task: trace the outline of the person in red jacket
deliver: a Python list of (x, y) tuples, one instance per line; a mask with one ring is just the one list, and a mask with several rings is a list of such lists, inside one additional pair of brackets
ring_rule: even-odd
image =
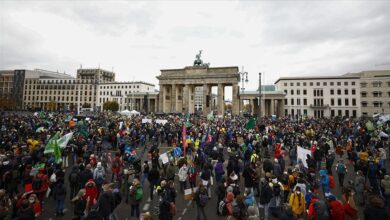
[(308, 219), (319, 220), (329, 220), (329, 216), (328, 207), (326, 201), (320, 200), (317, 194), (315, 194), (317, 193), (313, 194), (308, 209)]
[(114, 178), (115, 176), (115, 181), (118, 177), (118, 175), (121, 169), (123, 163), (122, 161), (119, 153), (117, 153), (115, 157), (112, 161), (112, 166), (111, 164), (112, 170), (112, 175), (111, 182), (114, 182)]
[(36, 194), (32, 194), (30, 195), (28, 201), (29, 199), (30, 206), (33, 210), (36, 218), (39, 218), (37, 217), (41, 216), (42, 212), (42, 207), (39, 200), (38, 199)]
[(330, 212), (330, 219), (335, 220), (345, 220), (345, 213), (343, 204), (339, 201), (338, 201), (334, 195), (329, 195), (327, 199), (328, 199), (328, 204)]
[(40, 181), (41, 183), (40, 182), (41, 187), (39, 189), (35, 189), (33, 188), (33, 190), (36, 195), (40, 201), (43, 201), (45, 195), (47, 190), (48, 190), (49, 186), (49, 179), (47, 174), (46, 173), (45, 168), (40, 168), (39, 171), (33, 179), (33, 185), (34, 187), (34, 181)]
[(234, 199), (234, 195), (233, 192), (228, 192), (226, 196), (225, 200), (227, 211), (227, 215), (228, 217), (233, 215), (233, 204), (232, 204)]
[(90, 207), (96, 203), (98, 192), (96, 185), (93, 179), (90, 179), (85, 185), (85, 199), (87, 202), (87, 207)]

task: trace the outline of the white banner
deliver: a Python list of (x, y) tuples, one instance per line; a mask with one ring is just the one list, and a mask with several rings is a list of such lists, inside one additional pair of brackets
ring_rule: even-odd
[(160, 157), (161, 160), (163, 164), (165, 164), (169, 162), (169, 159), (167, 153), (163, 153), (165, 154), (161, 154)]
[(156, 123), (159, 124), (165, 125), (167, 122), (167, 120), (160, 119), (156, 119)]
[(61, 148), (65, 148), (70, 140), (71, 140), (73, 136), (73, 132), (71, 132), (58, 139), (58, 141), (57, 142), (60, 147)]
[(306, 161), (307, 157), (307, 154), (311, 155), (311, 151), (303, 148), (301, 147), (297, 147), (297, 160), (301, 159), (305, 168), (308, 168)]
[(145, 118), (141, 120), (143, 121), (142, 122), (143, 124), (148, 123), (152, 123), (152, 119), (150, 119)]

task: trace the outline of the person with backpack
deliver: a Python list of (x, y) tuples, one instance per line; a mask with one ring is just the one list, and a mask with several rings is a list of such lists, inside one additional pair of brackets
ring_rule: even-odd
[(319, 175), (320, 173), (320, 178), (321, 178), (320, 180), (323, 191), (325, 195), (330, 192), (330, 180), (326, 170), (320, 170)]
[(76, 196), (74, 198), (73, 197), (71, 201), (74, 205), (74, 212), (73, 212), (75, 216), (73, 219), (74, 220), (82, 220), (84, 219), (85, 211), (87, 208), (87, 203), (85, 199), (85, 189), (80, 189)]
[(93, 173), (93, 177), (95, 181), (98, 192), (99, 193), (101, 192), (101, 188), (105, 180), (105, 171), (101, 163), (102, 162), (98, 162), (96, 167)]
[(236, 220), (242, 220), (246, 219), (247, 206), (245, 204), (243, 196), (239, 195), (235, 198), (235, 199), (232, 204), (233, 208), (233, 218), (234, 216)]
[(53, 192), (53, 197), (56, 202), (56, 215), (59, 216), (63, 216), (64, 214), (64, 204), (66, 193), (66, 187), (64, 184), (64, 183), (63, 179), (59, 179), (54, 187)]
[(292, 210), (294, 214), (297, 218), (304, 215), (306, 210), (305, 200), (304, 196), (301, 192), (301, 191), (300, 187), (296, 187), (294, 192), (290, 195), (289, 202), (289, 204), (292, 208)]
[(319, 198), (317, 194), (314, 194), (313, 193), (312, 198), (308, 207), (308, 219), (311, 220), (329, 220), (329, 215), (328, 206), (326, 202), (320, 199)]
[(207, 220), (207, 217), (204, 208), (207, 204), (208, 200), (209, 199), (207, 190), (205, 186), (201, 183), (199, 184), (199, 188), (196, 192), (194, 198), (197, 208), (197, 220), (202, 220), (200, 219)]
[(99, 213), (103, 218), (103, 220), (110, 220), (113, 212), (117, 204), (113, 193), (113, 184), (111, 183), (112, 184), (107, 184), (103, 185), (102, 189), (103, 191), (99, 198), (97, 203), (98, 205), (98, 209)]
[(264, 220), (268, 220), (269, 218), (269, 208), (270, 202), (272, 198), (273, 194), (271, 186), (269, 184), (268, 180), (265, 178), (264, 177), (261, 181), (261, 187), (260, 200), (260, 204), (263, 205), (264, 209)]
[(70, 187), (70, 199), (72, 200), (75, 196), (79, 187), (79, 175), (80, 173), (79, 166), (75, 165), (76, 166), (73, 166), (71, 171), (68, 177), (68, 179)]
[(369, 159), (368, 168), (368, 172), (367, 176), (369, 180), (370, 185), (373, 191), (378, 192), (378, 188), (379, 189), (377, 178), (378, 180), (378, 166), (375, 162), (373, 158), (370, 155)]
[(347, 172), (347, 168), (343, 161), (344, 160), (339, 160), (336, 166), (336, 171), (338, 175), (338, 179), (340, 187), (343, 187), (344, 178)]
[(345, 220), (345, 213), (343, 203), (338, 200), (337, 200), (335, 196), (331, 194), (327, 198), (329, 206), (330, 218), (333, 220)]
[(132, 184), (129, 189), (129, 191), (131, 210), (130, 218), (131, 218), (135, 215), (135, 216), (138, 220), (140, 216), (140, 204), (142, 201), (144, 192), (139, 180), (138, 179), (134, 179)]
[(210, 180), (212, 177), (212, 173), (210, 169), (206, 166), (205, 165), (203, 169), (200, 177), (202, 182), (204, 186), (205, 187), (206, 187), (208, 194), (209, 198), (211, 198), (210, 185), (211, 187)]
[(354, 182), (354, 187), (356, 194), (356, 196), (359, 206), (363, 206), (362, 207), (365, 205), (365, 199), (366, 185), (366, 181), (364, 176), (362, 172), (363, 171), (358, 170)]
[(234, 196), (233, 192), (227, 192), (225, 199), (220, 202), (219, 204), (218, 211), (221, 216), (226, 216), (228, 218), (232, 216), (233, 214), (233, 204)]
[(215, 193), (217, 197), (217, 206), (216, 211), (217, 209), (217, 215), (221, 215), (220, 214), (218, 210), (219, 204), (225, 197), (226, 192), (225, 183), (225, 179), (226, 178), (222, 177), (221, 181), (217, 183), (216, 190), (215, 188)]

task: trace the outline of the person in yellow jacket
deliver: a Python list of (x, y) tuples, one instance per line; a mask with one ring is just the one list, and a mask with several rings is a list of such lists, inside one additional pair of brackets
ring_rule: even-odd
[(297, 218), (304, 215), (305, 213), (305, 201), (303, 193), (301, 193), (301, 190), (299, 186), (297, 186), (294, 192), (290, 195), (289, 204), (292, 208), (292, 210), (294, 214)]

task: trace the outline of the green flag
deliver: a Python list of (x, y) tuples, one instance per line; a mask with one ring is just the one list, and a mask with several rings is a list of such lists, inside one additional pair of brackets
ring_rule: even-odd
[(211, 121), (215, 120), (214, 119), (213, 111), (211, 111), (207, 116), (207, 120)]
[(246, 125), (246, 129), (254, 129), (255, 127), (256, 121), (255, 123), (255, 118), (251, 117), (253, 118), (250, 118)]
[(58, 147), (58, 140), (60, 137), (60, 133), (58, 132), (50, 139), (45, 147), (44, 154), (48, 154), (53, 153), (55, 152), (55, 148), (56, 144)]
[(370, 121), (369, 120), (366, 124), (366, 127), (368, 131), (373, 131), (374, 130), (374, 126), (372, 122)]
[(187, 127), (191, 127), (192, 125), (190, 121), (189, 120), (190, 114), (188, 113), (186, 113), (185, 118), (185, 126)]
[(58, 146), (58, 142), (54, 147), (54, 150), (55, 162), (58, 164), (62, 162), (61, 150), (59, 144)]

